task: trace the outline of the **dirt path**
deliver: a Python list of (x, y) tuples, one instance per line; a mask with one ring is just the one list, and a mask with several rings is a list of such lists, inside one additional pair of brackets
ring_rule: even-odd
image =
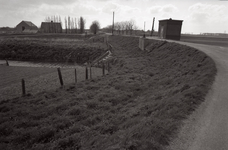
[(228, 150), (228, 47), (213, 46), (198, 44), (188, 43), (182, 42), (178, 42), (178, 43), (194, 47), (204, 52), (208, 55), (215, 61), (217, 69), (217, 74), (211, 90), (210, 91), (207, 96), (204, 103), (202, 103), (198, 109), (186, 120), (185, 120), (183, 125), (178, 135), (178, 137), (171, 142), (171, 146), (166, 149), (173, 150)]

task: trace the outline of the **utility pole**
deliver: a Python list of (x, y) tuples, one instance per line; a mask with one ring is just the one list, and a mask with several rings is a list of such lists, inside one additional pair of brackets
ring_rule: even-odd
[(144, 22), (144, 33), (145, 31), (145, 20)]
[(144, 33), (143, 37), (145, 38), (145, 20), (144, 23)]
[(151, 35), (152, 37), (154, 30), (154, 26), (155, 18), (154, 16), (152, 26)]
[(114, 11), (113, 14), (113, 19), (112, 30), (112, 34), (113, 36), (114, 28)]

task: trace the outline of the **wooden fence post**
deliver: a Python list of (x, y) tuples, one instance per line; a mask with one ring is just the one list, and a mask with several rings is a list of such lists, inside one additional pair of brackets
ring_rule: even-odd
[(22, 96), (25, 96), (26, 95), (25, 86), (25, 82), (23, 78), (22, 81)]
[(110, 70), (110, 66), (109, 61), (107, 65), (109, 65), (107, 67), (109, 73)]
[(57, 68), (59, 77), (60, 83), (62, 87), (63, 85), (63, 81), (61, 72), (60, 68)]
[(75, 67), (75, 85), (77, 82), (77, 72)]
[(90, 79), (92, 79), (92, 72), (91, 63), (90, 66)]
[(103, 77), (105, 74), (105, 65), (103, 61), (102, 63), (102, 69)]
[(87, 81), (88, 77), (88, 69), (86, 65), (85, 72), (85, 78)]
[(9, 66), (8, 60), (6, 59), (5, 58), (6, 62), (6, 65)]

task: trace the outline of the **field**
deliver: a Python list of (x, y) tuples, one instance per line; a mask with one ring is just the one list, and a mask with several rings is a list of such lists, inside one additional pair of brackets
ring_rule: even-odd
[[(22, 91), (21, 80), (23, 79), (25, 80), (26, 88), (26, 93), (29, 95), (34, 95), (41, 92), (53, 90), (60, 87), (61, 86), (59, 80), (57, 69), (58, 68), (38, 67), (14, 67), (10, 66), (10, 67), (4, 65), (0, 65), (0, 101), (17, 97), (19, 97), (22, 95)], [(79, 82), (85, 80), (85, 67), (75, 66), (73, 67), (75, 68), (61, 68), (61, 71), (63, 79), (64, 85), (67, 85), (75, 82), (75, 69), (77, 69), (77, 81)], [(92, 78), (103, 75), (102, 74), (102, 69), (92, 67), (91, 72), (92, 70)]]
[(148, 41), (148, 51), (141, 51), (138, 47), (138, 38), (134, 37), (110, 36), (109, 41), (113, 46), (112, 52), (116, 60), (112, 63), (110, 71), (108, 75), (81, 82), (75, 85), (71, 84), (61, 88), (54, 90), (12, 99), (0, 102), (0, 149), (78, 149), (82, 150), (93, 149), (106, 149), (110, 150), (119, 149), (140, 149), (144, 150), (151, 149), (159, 150), (168, 145), (170, 140), (175, 134), (180, 126), (183, 119), (193, 112), (204, 99), (214, 79), (216, 72), (215, 63), (203, 53), (193, 48), (173, 43), (152, 40)]
[(0, 34), (0, 38), (16, 38), (14, 37), (19, 38), (29, 38), (44, 39), (44, 38), (49, 39), (70, 39), (68, 40), (77, 39), (88, 39), (92, 37), (94, 35), (88, 35), (84, 36), (86, 35), (76, 34)]
[(24, 60), (37, 61), (60, 62), (64, 62), (64, 63), (68, 62), (82, 64), (93, 60), (101, 55), (106, 51), (107, 47), (105, 43), (99, 42), (94, 42), (88, 39), (76, 38), (72, 38), (70, 39), (62, 37), (61, 38), (49, 36), (45, 36), (42, 38), (38, 35), (35, 37), (31, 35), (26, 36), (20, 35), (22, 36), (10, 37), (12, 36), (0, 37), (0, 59)]
[(228, 47), (228, 37), (222, 36), (203, 36), (197, 35), (199, 36), (195, 35), (181, 35), (181, 41), (189, 42), (193, 43), (204, 44), (208, 45), (221, 46)]
[[(78, 76), (78, 80), (80, 81), (85, 79), (85, 68), (78, 66), (94, 60), (101, 55), (106, 52), (107, 48), (106, 44), (103, 43), (103, 38), (99, 39), (94, 37), (92, 38), (79, 35), (63, 35), (65, 34), (55, 35), (51, 34), (43, 35), (37, 35), (10, 35), (0, 36), (0, 59), (17, 60), (53, 63), (74, 64), (79, 67), (77, 67)], [(39, 68), (39, 67), (34, 68), (22, 67), (17, 68), (15, 67), (5, 67), (1, 66), (0, 92), (1, 96), (0, 95), (1, 100), (21, 96), (21, 79), (25, 78), (29, 94), (34, 94), (38, 93), (42, 91), (48, 90), (59, 87), (58, 75), (57, 74), (57, 69), (46, 68), (44, 67)], [(63, 73), (64, 79), (65, 84), (73, 83), (75, 78), (74, 77), (74, 69), (62, 69)], [(92, 68), (94, 78), (95, 77), (101, 74), (101, 70), (96, 68)], [(15, 83), (9, 87), (8, 85), (12, 83)], [(98, 39), (100, 42), (93, 42)], [(37, 79), (30, 79), (37, 76)]]

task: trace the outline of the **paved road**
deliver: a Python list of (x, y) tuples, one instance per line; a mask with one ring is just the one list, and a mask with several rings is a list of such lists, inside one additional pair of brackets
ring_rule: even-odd
[(177, 150), (228, 150), (228, 47), (212, 46), (200, 44), (196, 44), (184, 42), (178, 42), (178, 43), (190, 46), (202, 51), (211, 57), (215, 61), (217, 69), (217, 74), (214, 82), (212, 88), (208, 94), (205, 101), (185, 122), (181, 129), (179, 134), (177, 138), (173, 141), (168, 149)]
[[(211, 90), (210, 90), (205, 99), (205, 102), (201, 104), (197, 110), (186, 120), (185, 120), (183, 125), (179, 132), (178, 137), (174, 139), (169, 147), (166, 148), (169, 150), (228, 150), (228, 47), (215, 46), (199, 44), (177, 41), (169, 41), (171, 42), (175, 42), (193, 47), (205, 53), (209, 56), (215, 61), (217, 69), (217, 74)], [(157, 39), (156, 37), (151, 39)], [(147, 37), (150, 39), (152, 37)]]
[[(205, 99), (205, 102), (201, 104), (197, 110), (186, 120), (185, 119), (184, 124), (180, 130), (177, 138), (172, 141), (170, 146), (165, 149), (170, 150), (228, 150), (228, 47), (215, 46), (200, 44), (191, 43), (178, 41), (166, 40), (171, 42), (175, 42), (193, 47), (205, 53), (209, 56), (215, 61), (217, 69), (217, 74), (214, 82), (210, 91)], [(157, 37), (146, 37), (149, 39), (154, 39), (159, 40)]]

